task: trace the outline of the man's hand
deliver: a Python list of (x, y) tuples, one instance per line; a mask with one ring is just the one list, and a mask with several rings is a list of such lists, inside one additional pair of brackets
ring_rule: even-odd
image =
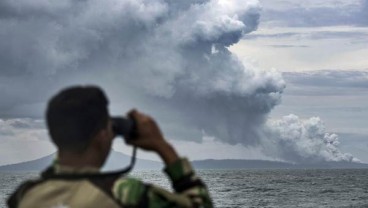
[(167, 165), (174, 162), (179, 158), (175, 150), (164, 138), (159, 128), (154, 119), (149, 116), (139, 112), (137, 110), (133, 110), (128, 113), (129, 117), (133, 118), (136, 123), (136, 134), (137, 134), (136, 138), (128, 140), (126, 143), (149, 151), (153, 151), (159, 154), (166, 164)]

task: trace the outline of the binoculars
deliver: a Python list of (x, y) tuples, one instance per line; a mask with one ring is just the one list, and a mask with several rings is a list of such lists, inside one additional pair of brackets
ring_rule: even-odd
[(123, 117), (111, 117), (112, 123), (112, 127), (113, 131), (116, 136), (120, 136), (124, 137), (125, 140), (132, 140), (132, 139), (136, 138), (137, 134), (136, 129), (136, 124), (134, 120), (135, 119)]

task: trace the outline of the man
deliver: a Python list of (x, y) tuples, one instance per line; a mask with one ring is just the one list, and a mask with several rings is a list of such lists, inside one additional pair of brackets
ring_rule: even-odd
[(213, 207), (207, 188), (196, 175), (187, 159), (179, 158), (175, 150), (163, 137), (158, 126), (152, 118), (135, 110), (130, 111), (128, 116), (136, 122), (136, 138), (126, 141), (128, 145), (132, 145), (144, 150), (156, 152), (162, 159), (166, 166), (164, 170), (171, 180), (175, 192), (173, 193), (150, 184), (146, 184), (139, 180), (114, 174), (103, 174), (98, 172), (105, 162), (111, 149), (112, 141), (115, 136), (112, 129), (112, 123), (107, 109), (108, 101), (102, 90), (93, 86), (78, 86), (65, 89), (51, 99), (48, 105), (46, 116), (47, 124), (50, 136), (57, 149), (57, 160), (49, 169), (44, 172), (39, 180), (25, 182), (8, 200), (9, 207), (66, 208), (103, 207)]

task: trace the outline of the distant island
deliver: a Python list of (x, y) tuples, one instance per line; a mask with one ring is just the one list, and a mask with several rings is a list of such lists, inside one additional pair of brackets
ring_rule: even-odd
[[(326, 162), (310, 163), (296, 164), (278, 161), (256, 160), (249, 160), (227, 159), (219, 160), (210, 159), (206, 160), (196, 160), (191, 162), (196, 169), (364, 169), (368, 168), (368, 164), (352, 162)], [(19, 163), (0, 166), (0, 171), (41, 171), (50, 165), (55, 157), (55, 153), (35, 160)], [(109, 157), (107, 164), (104, 166), (104, 170), (112, 170), (122, 168), (130, 163), (131, 157), (116, 151), (112, 151)], [(133, 168), (138, 170), (151, 169), (159, 170), (163, 168), (163, 163), (151, 160), (139, 159), (137, 158), (135, 167)]]

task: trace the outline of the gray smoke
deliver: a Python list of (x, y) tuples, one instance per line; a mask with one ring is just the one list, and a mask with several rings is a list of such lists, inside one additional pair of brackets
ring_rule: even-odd
[[(265, 71), (250, 67), (246, 67), (228, 50), (228, 46), (236, 43), (246, 34), (257, 29), (260, 13), (259, 1), (251, 0), (194, 0), (190, 1), (150, 0), (72, 0), (56, 2), (37, 0), (30, 2), (26, 0), (13, 1), (3, 0), (0, 4), (0, 55), (2, 87), (0, 91), (6, 95), (0, 103), (1, 114), (10, 117), (27, 111), (41, 112), (44, 107), (44, 100), (61, 87), (76, 83), (91, 83), (101, 85), (111, 97), (113, 111), (124, 112), (122, 107), (138, 106), (156, 116), (170, 138), (200, 141), (205, 134), (230, 144), (242, 144), (246, 146), (264, 147), (265, 153), (289, 161), (303, 161), (314, 156), (328, 160), (351, 160), (342, 157), (337, 148), (333, 151), (311, 151), (307, 158), (297, 139), (289, 140), (286, 134), (293, 132), (284, 130), (288, 125), (266, 124), (268, 113), (279, 103), (285, 84), (280, 73), (273, 70)], [(320, 140), (320, 145), (305, 145), (312, 149), (330, 145), (324, 136), (311, 134), (306, 137), (300, 136), (300, 140), (311, 137)], [(283, 146), (287, 139), (289, 144), (290, 149)]]
[[(350, 161), (359, 162), (359, 160), (348, 153), (341, 152), (338, 148), (339, 142), (338, 135), (336, 134), (326, 132), (324, 124), (319, 117), (313, 117), (306, 120), (301, 120), (298, 116), (292, 114), (284, 117), (282, 119), (274, 121), (270, 121), (264, 132), (266, 135), (264, 145), (273, 141), (273, 145), (267, 145), (268, 150), (267, 153), (280, 158), (284, 158), (296, 162), (310, 162), (333, 161)], [(272, 137), (272, 141), (268, 139)]]

